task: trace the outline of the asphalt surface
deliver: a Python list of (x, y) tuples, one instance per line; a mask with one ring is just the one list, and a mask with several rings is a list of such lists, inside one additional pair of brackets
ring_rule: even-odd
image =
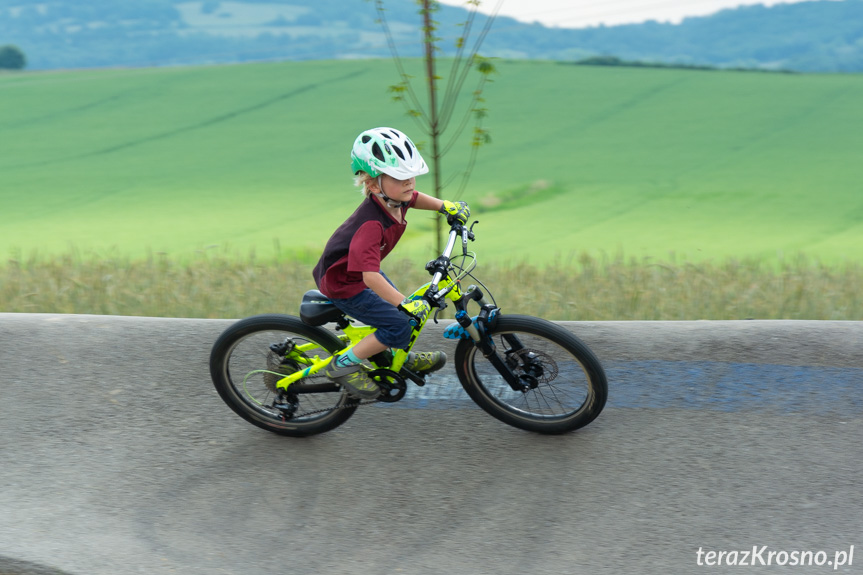
[[(342, 574), (465, 574), (726, 573), (863, 573), (863, 322), (599, 322), (563, 323), (594, 349), (609, 373), (610, 395), (606, 410), (588, 427), (564, 436), (540, 436), (508, 427), (477, 409), (460, 389), (449, 365), (436, 380), (393, 406), (361, 408), (345, 425), (327, 434), (304, 439), (282, 438), (249, 425), (224, 406), (209, 382), (207, 360), (211, 344), (230, 321), (0, 313), (0, 574)], [(439, 328), (426, 334), (421, 349), (439, 348)], [(709, 567), (710, 553), (724, 552), (724, 564)], [(813, 565), (792, 565), (795, 552)]]

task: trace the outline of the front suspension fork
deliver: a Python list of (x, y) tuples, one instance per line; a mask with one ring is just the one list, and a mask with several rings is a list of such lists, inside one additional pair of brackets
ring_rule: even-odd
[[(495, 306), (485, 303), (482, 293), (475, 285), (470, 287), (465, 297), (478, 301), (482, 305), (481, 310), (474, 323), (464, 309), (456, 314), (456, 319), (461, 327), (469, 334), (474, 344), (514, 391), (525, 393), (531, 389), (530, 385), (526, 383), (515, 373), (510, 365), (501, 357), (493, 340), (488, 334), (488, 327), (492, 318), (499, 314), (499, 309)], [(515, 335), (508, 334), (503, 336), (507, 343), (511, 346), (511, 350), (521, 350), (523, 346)]]

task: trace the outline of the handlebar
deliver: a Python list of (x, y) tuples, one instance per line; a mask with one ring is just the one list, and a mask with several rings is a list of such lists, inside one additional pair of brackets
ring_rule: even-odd
[(467, 228), (465, 224), (461, 224), (457, 220), (449, 223), (451, 225), (447, 244), (441, 256), (443, 258), (449, 259), (451, 256), (457, 240), (460, 235), (462, 241), (463, 253), (467, 254), (467, 244), (468, 240), (475, 241), (475, 236), (472, 230), (478, 221), (474, 221), (470, 228)]
[(451, 217), (447, 219), (450, 226), (450, 230), (447, 243), (440, 257), (428, 263), (426, 269), (433, 273), (430, 289), (426, 293), (424, 297), (431, 305), (437, 305), (439, 300), (437, 296), (437, 286), (442, 279), (447, 270), (453, 250), (459, 237), (461, 238), (463, 254), (467, 255), (467, 244), (468, 240), (475, 241), (475, 236), (473, 232), (473, 227), (479, 221), (474, 221), (469, 228), (464, 224), (459, 223), (456, 219)]
[(443, 257), (449, 258), (455, 245), (456, 238), (461, 235), (463, 249), (463, 253), (466, 253), (467, 242), (468, 240), (475, 241), (475, 236), (473, 232), (473, 228), (479, 221), (474, 221), (469, 228), (464, 224), (459, 223), (455, 218), (451, 217), (447, 219), (450, 225), (449, 240), (447, 245), (442, 254)]

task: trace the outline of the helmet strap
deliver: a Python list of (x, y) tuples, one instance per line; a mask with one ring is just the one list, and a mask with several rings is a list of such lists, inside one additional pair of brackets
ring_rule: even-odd
[(408, 204), (405, 202), (398, 202), (388, 197), (383, 191), (381, 178), (383, 177), (380, 174), (377, 178), (378, 188), (381, 193), (375, 194), (381, 199), (391, 208), (398, 208), (403, 207)]

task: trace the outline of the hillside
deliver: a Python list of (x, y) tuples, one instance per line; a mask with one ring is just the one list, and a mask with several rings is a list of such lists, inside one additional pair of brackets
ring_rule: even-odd
[[(787, 75), (586, 67), (549, 63), (501, 63), (499, 75), (487, 92), (493, 143), (482, 150), (466, 198), (478, 214), (481, 261), (531, 258), (537, 261), (576, 257), (582, 252), (688, 259), (757, 257), (773, 260), (802, 252), (832, 261), (863, 257), (863, 170), (858, 155), (863, 146), (863, 76)], [(139, 256), (161, 251), (177, 256), (207, 249), (258, 255), (317, 253), (336, 224), (350, 213), (360, 198), (349, 182), (348, 153), (355, 135), (368, 126), (392, 124), (424, 139), (384, 91), (394, 77), (391, 62), (368, 60), (0, 75), (0, 254), (62, 253), (72, 249)], [(430, 219), (417, 212), (399, 254), (430, 255)], [(464, 165), (465, 144), (444, 159), (444, 173), (451, 176)]]
[[(17, 44), (27, 55), (31, 69), (184, 65), (275, 60), (344, 59), (386, 57), (390, 54), (372, 2), (361, 0), (233, 0), (229, 1), (147, 0), (120, 2), (113, 0), (44, 0), (36, 4), (18, 0), (0, 0), (0, 45)], [(769, 8), (757, 5), (722, 11), (711, 16), (687, 19), (678, 25), (656, 23), (571, 30), (521, 23), (509, 18), (498, 18), (484, 44), (484, 55), (516, 59), (576, 60), (595, 55), (612, 55), (629, 60), (643, 60), (702, 65), (829, 72), (863, 71), (863, 0), (821, 1), (776, 5)], [(399, 50), (406, 56), (420, 56), (418, 21), (415, 3), (388, 1), (386, 15)], [(442, 6), (437, 15), (445, 46), (450, 46), (467, 12), (458, 7)], [(479, 30), (486, 18), (479, 16), (473, 30)]]

